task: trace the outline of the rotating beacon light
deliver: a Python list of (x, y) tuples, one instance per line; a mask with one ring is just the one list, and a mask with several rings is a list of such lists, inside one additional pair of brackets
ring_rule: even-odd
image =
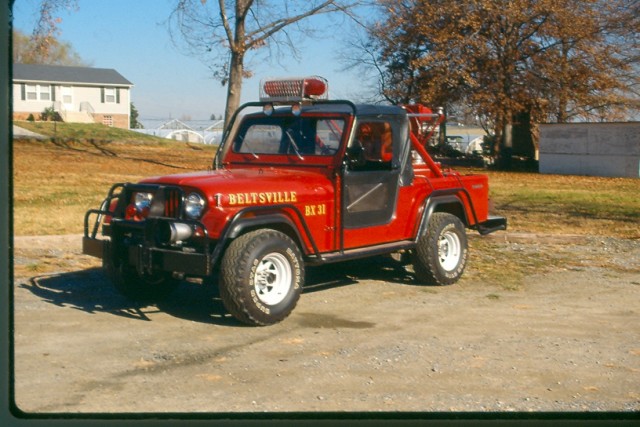
[(301, 102), (307, 100), (313, 100), (328, 99), (328, 82), (325, 78), (318, 76), (310, 76), (312, 77), (292, 78), (271, 78), (262, 81), (260, 87), (260, 100), (264, 102), (279, 102), (284, 103)]

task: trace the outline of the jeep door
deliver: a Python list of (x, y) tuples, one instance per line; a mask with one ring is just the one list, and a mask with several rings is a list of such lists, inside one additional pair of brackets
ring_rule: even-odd
[(379, 244), (396, 239), (397, 235), (389, 231), (396, 220), (396, 215), (398, 204), (399, 187), (410, 181), (412, 176), (411, 165), (409, 160), (410, 154), (407, 142), (407, 127), (406, 116), (372, 116), (358, 117), (354, 127), (354, 131), (347, 150), (347, 158), (343, 169), (342, 204), (343, 249)]

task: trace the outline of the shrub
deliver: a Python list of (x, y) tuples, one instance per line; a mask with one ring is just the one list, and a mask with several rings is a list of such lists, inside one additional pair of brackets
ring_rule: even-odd
[(43, 111), (40, 115), (40, 120), (45, 121), (62, 121), (60, 116), (58, 112), (56, 112), (53, 106), (44, 109)]

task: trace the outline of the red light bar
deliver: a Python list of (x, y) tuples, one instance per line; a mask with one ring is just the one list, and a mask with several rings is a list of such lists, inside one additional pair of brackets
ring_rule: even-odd
[(295, 78), (269, 79), (261, 82), (260, 101), (283, 102), (297, 102), (312, 99), (328, 99), (328, 83), (326, 79), (318, 76), (311, 76), (313, 77)]

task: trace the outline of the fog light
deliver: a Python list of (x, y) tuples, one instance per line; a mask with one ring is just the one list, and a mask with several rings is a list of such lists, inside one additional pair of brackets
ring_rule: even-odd
[(130, 204), (126, 207), (125, 212), (125, 219), (132, 220), (130, 219), (135, 219), (138, 214), (138, 210), (134, 204)]

